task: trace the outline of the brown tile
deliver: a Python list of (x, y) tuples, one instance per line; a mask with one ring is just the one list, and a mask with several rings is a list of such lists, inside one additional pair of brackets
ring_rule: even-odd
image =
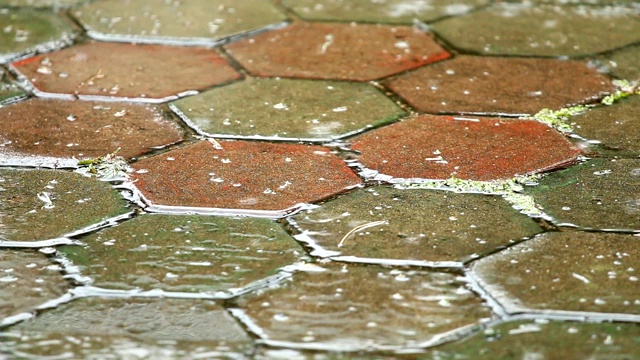
[(361, 183), (360, 179), (351, 171), (341, 159), (330, 153), (328, 149), (320, 146), (312, 146), (239, 141), (235, 142), (220, 142), (222, 149), (208, 141), (202, 141), (194, 144), (137, 162), (133, 166), (137, 170), (133, 175), (137, 187), (152, 204), (178, 206), (258, 210), (283, 210), (301, 203), (318, 201)]
[(184, 132), (158, 108), (150, 105), (110, 102), (106, 103), (44, 99), (31, 99), (26, 101), (0, 108), (0, 118), (12, 120), (0, 122), (0, 131), (3, 135), (4, 144), (0, 148), (0, 154), (16, 158), (33, 155), (58, 158), (92, 158), (106, 155), (120, 148), (118, 155), (128, 158), (139, 156), (153, 149), (180, 141)]
[(573, 163), (581, 151), (574, 147), (560, 134), (545, 124), (528, 120), (512, 120), (493, 118), (479, 118), (421, 115), (353, 138), (353, 149), (362, 153), (358, 158), (365, 167), (396, 178), (446, 179), (452, 176), (463, 179), (484, 180), (507, 179), (515, 176), (545, 171)]
[(367, 81), (379, 78), (448, 58), (450, 55), (433, 40), (432, 36), (412, 27), (360, 24), (322, 23), (307, 23), (299, 22), (283, 29), (268, 32), (227, 45), (225, 49), (252, 73), (259, 76), (273, 76)]
[(236, 79), (240, 76), (215, 50), (201, 48), (148, 45), (138, 45), (111, 43), (92, 43), (72, 47), (53, 53), (37, 56), (13, 63), (13, 68), (32, 83), (37, 95), (49, 97), (72, 97), (77, 96), (84, 99), (135, 100), (145, 102), (160, 102), (174, 99), (186, 92), (191, 92)]
[(390, 80), (387, 85), (419, 111), (433, 113), (518, 114), (534, 114), (545, 108), (557, 109), (573, 104), (592, 102), (605, 94), (613, 91), (613, 86), (608, 78), (581, 62), (550, 59), (498, 58), (489, 57), (459, 56), (454, 59), (425, 67)]

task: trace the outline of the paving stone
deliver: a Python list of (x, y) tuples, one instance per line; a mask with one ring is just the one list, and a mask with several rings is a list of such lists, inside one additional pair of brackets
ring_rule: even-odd
[(640, 325), (636, 324), (612, 323), (588, 323), (566, 322), (538, 320), (539, 321), (518, 321), (501, 324), (484, 331), (464, 340), (450, 343), (438, 348), (430, 354), (435, 359), (546, 359), (596, 359), (603, 358), (632, 359), (640, 356), (640, 351), (637, 345), (640, 341)]
[(544, 311), (553, 310), (626, 314), (640, 315), (640, 295), (637, 290), (638, 274), (635, 269), (640, 268), (640, 237), (609, 233), (569, 232), (544, 233), (534, 239), (517, 245), (490, 257), (482, 259), (474, 264), (473, 271), (480, 279), (480, 284), (501, 303), (511, 313), (532, 309)]
[(0, 6), (24, 7), (41, 8), (50, 7), (56, 9), (60, 8), (64, 8), (80, 4), (88, 0), (0, 0)]
[(0, 106), (17, 100), (26, 96), (25, 92), (17, 85), (9, 79), (4, 70), (0, 68)]
[(39, 52), (45, 52), (71, 44), (73, 39), (77, 34), (76, 29), (72, 27), (70, 23), (66, 21), (58, 14), (45, 11), (39, 11), (28, 9), (16, 9), (0, 8), (0, 23), (3, 31), (0, 31), (0, 64), (4, 64), (16, 58)]
[(591, 102), (614, 90), (611, 81), (604, 75), (582, 62), (551, 59), (496, 58), (492, 57), (459, 56), (454, 59), (425, 67), (390, 80), (388, 84), (389, 88), (405, 99), (419, 111), (433, 113), (519, 114), (534, 114), (545, 108), (557, 109), (573, 104)]
[(608, 229), (631, 229), (640, 230), (640, 198), (637, 190), (640, 186), (640, 161), (620, 159), (616, 160), (600, 159), (594, 159), (565, 170), (553, 173), (541, 180), (538, 186), (525, 188), (525, 193), (532, 196), (539, 205), (559, 223), (587, 228)]
[(178, 113), (190, 126), (203, 135), (219, 137), (268, 138), (275, 140), (298, 140), (325, 141), (339, 138), (363, 131), (369, 128), (387, 123), (405, 114), (397, 105), (369, 84), (322, 81), (278, 79), (262, 79), (256, 78), (213, 89), (198, 95), (181, 99), (171, 104), (172, 109)]
[(282, 210), (293, 207), (300, 203), (318, 201), (360, 184), (360, 180), (346, 165), (343, 161), (323, 147), (287, 144), (277, 144), (237, 141), (221, 142), (221, 147), (206, 141), (202, 141), (183, 148), (137, 162), (133, 166), (137, 170), (133, 175), (137, 187), (150, 202), (161, 205), (234, 209), (275, 210)]
[(252, 340), (225, 310), (214, 302), (186, 299), (179, 300), (163, 299), (114, 299), (84, 298), (42, 314), (35, 320), (21, 323), (0, 334), (4, 341), (0, 343), (0, 351), (23, 358), (41, 358), (143, 359), (230, 358), (245, 358), (241, 355), (250, 349)]
[[(0, 249), (0, 283), (2, 283), (2, 290), (0, 294), (0, 326), (12, 322), (10, 317), (35, 311), (37, 307), (51, 300), (61, 297), (69, 287), (67, 281), (61, 276), (59, 267), (54, 265), (43, 255), (31, 250), (19, 251), (8, 249)], [(5, 229), (1, 227), (0, 237), (5, 238)]]
[(143, 215), (110, 228), (104, 229), (81, 240), (88, 246), (66, 246), (61, 249), (75, 265), (80, 266), (82, 275), (92, 277), (94, 286), (119, 289), (158, 289), (175, 292), (205, 292), (210, 293), (223, 292), (244, 287), (251, 283), (277, 273), (279, 268), (299, 261), (304, 251), (277, 223), (267, 219), (217, 217), (198, 215), (185, 216), (179, 215)]
[(621, 6), (594, 7), (590, 6), (564, 6), (500, 3), (463, 16), (448, 18), (430, 26), (433, 30), (456, 48), (476, 53), (510, 55), (565, 56), (572, 56), (597, 53), (618, 48), (640, 40), (640, 24), (637, 20), (639, 9)]
[(241, 297), (238, 301), (239, 310), (232, 310), (235, 314), (240, 313), (248, 318), (268, 342), (287, 344), (294, 343), (309, 349), (329, 349), (334, 351), (418, 346), (431, 340), (438, 335), (462, 328), (471, 328), (490, 314), (477, 297), (465, 287), (465, 283), (452, 274), (410, 270), (387, 269), (382, 267), (346, 265), (340, 267), (327, 265), (323, 271), (303, 272), (294, 274), (292, 281), (284, 283), (281, 287)]
[(37, 96), (60, 97), (102, 100), (124, 100), (146, 102), (158, 102), (167, 101), (215, 85), (237, 79), (241, 76), (219, 55), (212, 49), (162, 46), (158, 45), (139, 45), (91, 42), (48, 54), (34, 57), (13, 63), (13, 67), (34, 85)]
[(282, 24), (287, 17), (266, 0), (245, 0), (241, 1), (227, 0), (200, 0), (184, 2), (169, 2), (161, 0), (155, 0), (142, 2), (126, 0), (111, 0), (109, 1), (94, 2), (75, 10), (74, 14), (87, 31), (90, 37), (106, 41), (112, 41), (183, 44), (214, 45), (229, 37), (267, 27)]
[(352, 149), (362, 152), (358, 158), (365, 167), (394, 178), (394, 182), (404, 179), (447, 179), (453, 176), (460, 179), (483, 180), (507, 179), (516, 176), (546, 171), (574, 163), (580, 152), (555, 130), (537, 121), (490, 118), (479, 118), (421, 115), (392, 125), (371, 131), (352, 139)]
[[(500, 197), (472, 194), (459, 194), (447, 192), (426, 190), (403, 190), (382, 186), (358, 190), (325, 203), (318, 208), (307, 210), (292, 217), (293, 221), (303, 232), (299, 239), (303, 241), (307, 240), (319, 255), (328, 252), (356, 258), (350, 260), (368, 262), (398, 260), (402, 263), (419, 265), (440, 262), (444, 265), (462, 266), (462, 262), (478, 257), (525, 237), (531, 236), (541, 231), (540, 227), (531, 219), (519, 213)], [(359, 231), (345, 238), (346, 234), (358, 226), (377, 221), (386, 221), (387, 223)], [(336, 246), (343, 240), (342, 247)]]
[(355, 1), (351, 0), (284, 0), (283, 4), (300, 16), (307, 20), (342, 21), (357, 21), (413, 25), (415, 19), (426, 23), (442, 17), (464, 14), (472, 10), (476, 7), (488, 4), (488, 0), (458, 1), (430, 0), (382, 0)]
[(624, 99), (612, 106), (602, 106), (588, 111), (580, 115), (571, 118), (572, 123), (575, 123), (574, 128), (575, 133), (585, 139), (599, 141), (597, 144), (587, 143), (589, 151), (593, 151), (599, 154), (619, 156), (631, 156), (636, 157), (640, 156), (640, 118), (637, 117), (640, 112), (640, 96), (633, 96), (629, 98)]
[(93, 158), (106, 155), (120, 148), (117, 154), (128, 158), (139, 156), (156, 148), (168, 145), (182, 140), (183, 132), (177, 124), (158, 108), (148, 105), (120, 103), (106, 103), (45, 99), (32, 99), (0, 109), (0, 117), (12, 120), (0, 122), (0, 131), (3, 135), (4, 144), (0, 146), (0, 153), (8, 158), (14, 157), (18, 163), (21, 157), (34, 155), (51, 158), (55, 163), (55, 158)]
[(1, 234), (2, 240), (21, 241), (28, 241), (52, 239), (81, 229), (127, 212), (126, 203), (119, 193), (106, 183), (74, 173), (50, 170), (28, 170), (0, 169), (0, 185), (3, 195), (3, 201), (0, 205), (2, 227)]
[(610, 54), (604, 55), (598, 59), (607, 67), (611, 74), (621, 79), (626, 79), (632, 81), (640, 78), (640, 64), (637, 62), (640, 57), (640, 45), (636, 45), (623, 48), (624, 49), (617, 50)]
[(390, 26), (365, 24), (315, 23), (298, 22), (288, 27), (241, 40), (225, 46), (229, 53), (253, 74), (260, 76), (274, 76), (325, 79), (335, 79), (365, 81), (380, 78), (448, 58), (449, 54), (435, 42), (431, 35), (412, 27), (404, 26)]

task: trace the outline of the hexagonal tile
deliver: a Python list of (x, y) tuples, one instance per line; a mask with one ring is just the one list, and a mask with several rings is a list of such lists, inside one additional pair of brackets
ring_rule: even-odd
[(4, 143), (0, 147), (0, 152), (4, 157), (0, 164), (11, 162), (20, 163), (25, 162), (24, 158), (35, 157), (44, 161), (41, 165), (67, 162), (74, 166), (78, 159), (103, 156), (120, 148), (119, 155), (129, 158), (139, 156), (156, 148), (162, 147), (182, 140), (183, 132), (176, 123), (168, 119), (168, 115), (154, 106), (123, 103), (106, 103), (43, 99), (32, 99), (23, 102), (0, 108), (0, 117), (11, 119), (11, 122), (0, 122), (0, 129)]
[(598, 58), (604, 64), (611, 74), (621, 79), (634, 80), (640, 78), (640, 65), (637, 60), (640, 58), (640, 45), (633, 46), (629, 46)]
[(126, 201), (109, 184), (74, 173), (49, 170), (28, 170), (0, 169), (0, 185), (3, 192), (3, 201), (0, 205), (2, 216), (1, 236), (4, 240), (17, 241), (28, 241), (52, 239), (98, 223), (106, 219), (127, 213)]
[(16, 58), (39, 52), (45, 52), (71, 44), (73, 38), (77, 35), (76, 29), (72, 27), (70, 23), (64, 20), (62, 16), (51, 12), (26, 9), (14, 9), (0, 8), (0, 22), (4, 31), (0, 31), (0, 64), (6, 63)]
[(460, 15), (468, 12), (479, 6), (489, 4), (487, 0), (460, 1), (432, 0), (427, 1), (421, 0), (386, 0), (382, 1), (376, 0), (361, 1), (347, 0), (284, 0), (283, 4), (303, 18), (309, 20), (348, 21), (359, 21), (379, 23), (388, 23), (412, 25), (416, 19), (425, 22), (432, 21), (445, 16)]
[(640, 340), (640, 325), (630, 323), (590, 323), (551, 321), (540, 319), (503, 323), (492, 327), (471, 337), (456, 342), (452, 342), (439, 347), (429, 354), (433, 359), (473, 359), (482, 360), (505, 359), (526, 359), (534, 356), (541, 359), (591, 359), (606, 358), (633, 359), (639, 355), (637, 344)]
[(568, 165), (576, 161), (580, 151), (574, 147), (560, 134), (548, 126), (536, 121), (422, 115), (354, 137), (352, 149), (362, 152), (358, 158), (365, 167), (375, 172), (364, 171), (362, 175), (373, 176), (377, 179), (398, 182), (414, 179), (447, 179), (453, 176), (460, 179), (483, 180), (509, 179), (515, 176), (542, 172)]
[[(510, 314), (530, 310), (543, 311), (554, 310), (576, 312), (597, 312), (611, 314), (629, 314), (629, 319), (640, 320), (640, 296), (637, 290), (638, 274), (634, 269), (640, 268), (640, 239), (636, 236), (607, 233), (572, 232), (555, 232), (545, 234), (474, 263), (473, 272), (479, 279), (481, 286), (496, 298)], [(626, 318), (619, 315), (618, 319)]]
[(88, 100), (122, 100), (144, 102), (160, 102), (172, 100), (205, 88), (240, 78), (239, 74), (214, 50), (202, 48), (192, 48), (151, 45), (138, 45), (92, 42), (65, 49), (60, 51), (23, 60), (12, 64), (13, 68), (32, 83), (35, 93), (40, 96), (53, 97), (78, 98)]
[(34, 358), (49, 357), (58, 358), (129, 359), (133, 358), (166, 359), (213, 358), (244, 358), (243, 354), (252, 348), (252, 340), (222, 306), (210, 301), (187, 299), (113, 299), (87, 298), (78, 300), (42, 314), (33, 321), (21, 323), (5, 331), (0, 351), (22, 358)]
[(574, 123), (574, 132), (583, 138), (591, 140), (585, 144), (589, 150), (601, 154), (619, 156), (640, 156), (640, 119), (637, 115), (640, 111), (640, 96), (632, 96), (617, 103), (613, 106), (602, 106), (591, 110), (571, 118), (572, 123)]
[[(61, 276), (59, 267), (54, 265), (43, 255), (31, 250), (18, 251), (9, 249), (0, 249), (0, 281), (3, 291), (0, 292), (0, 326), (10, 324), (21, 319), (26, 318), (40, 306), (65, 294), (69, 286), (68, 282)], [(4, 238), (6, 231), (3, 227), (0, 236)]]
[(74, 15), (85, 28), (89, 36), (98, 40), (143, 43), (163, 43), (197, 45), (215, 45), (230, 37), (243, 33), (256, 31), (262, 28), (278, 26), (286, 20), (286, 16), (266, 0), (245, 0), (241, 1), (225, 0), (200, 0), (184, 2), (169, 2), (161, 0), (155, 0), (142, 2), (125, 0), (108, 0), (110, 1), (93, 2), (74, 11)]
[(383, 77), (448, 58), (449, 54), (435, 42), (431, 36), (415, 28), (403, 26), (396, 27), (364, 24), (314, 23), (297, 22), (286, 28), (257, 35), (225, 46), (232, 56), (236, 59), (252, 73), (259, 76), (272, 76), (367, 81)]
[[(290, 218), (294, 224), (303, 233), (295, 237), (314, 248), (312, 255), (321, 256), (332, 255), (335, 260), (361, 262), (442, 267), (447, 266), (462, 267), (464, 262), (494, 251), (524, 237), (531, 236), (541, 231), (540, 227), (531, 219), (515, 210), (502, 198), (475, 194), (458, 194), (447, 192), (427, 190), (403, 190), (380, 186), (359, 190), (324, 203), (319, 208), (309, 209)], [(378, 225), (348, 234), (359, 226), (384, 221)]]
[(542, 179), (538, 186), (525, 188), (525, 193), (532, 196), (538, 204), (542, 206), (545, 212), (553, 217), (555, 221), (563, 225), (602, 229), (627, 229), (640, 230), (640, 197), (637, 190), (640, 186), (640, 161), (627, 159), (594, 159), (562, 171), (553, 173)]
[[(170, 292), (188, 292), (213, 294), (223, 297), (277, 273), (279, 268), (298, 262), (305, 251), (277, 223), (268, 219), (215, 217), (199, 215), (184, 216), (179, 215), (142, 215), (113, 227), (102, 230), (82, 239), (87, 246), (66, 246), (60, 249), (74, 264), (80, 267), (81, 274), (93, 278), (92, 285), (104, 288), (131, 290), (136, 289), (147, 290), (160, 289)], [(121, 262), (123, 258), (127, 259), (126, 263)]]
[(132, 176), (148, 203), (184, 207), (201, 207), (256, 211), (263, 214), (265, 210), (272, 216), (280, 216), (304, 202), (318, 201), (360, 184), (360, 180), (341, 159), (330, 153), (328, 149), (320, 146), (312, 146), (239, 141), (215, 143), (203, 141), (182, 148), (132, 164), (137, 171)]
[(4, 70), (0, 68), (0, 106), (10, 103), (25, 97), (26, 95), (24, 91), (17, 85), (9, 79)]
[(468, 330), (490, 314), (477, 297), (465, 287), (464, 281), (452, 274), (410, 270), (391, 269), (375, 266), (345, 265), (341, 267), (328, 265), (311, 272), (295, 273), (292, 280), (279, 287), (241, 297), (237, 302), (238, 309), (230, 309), (242, 320), (249, 319), (253, 328), (257, 328), (267, 344), (287, 344), (291, 347), (299, 347), (337, 351), (357, 350), (414, 348), (437, 340), (440, 335), (462, 328)]
[(534, 114), (545, 108), (557, 109), (573, 104), (591, 102), (614, 90), (611, 80), (581, 62), (550, 59), (530, 59), (459, 56), (454, 59), (425, 67), (390, 80), (387, 85), (419, 111), (434, 113), (517, 114)]
[(387, 123), (405, 114), (403, 110), (372, 86), (368, 84), (321, 81), (255, 78), (214, 89), (201, 94), (176, 101), (170, 105), (189, 125), (201, 134), (208, 136), (235, 138), (268, 138), (274, 140), (291, 140), (328, 141), (361, 132), (372, 127)]
[(503, 3), (499, 3), (492, 6), (467, 15), (449, 18), (433, 24), (431, 28), (455, 47), (476, 53), (493, 54), (553, 56), (579, 55), (597, 53), (621, 47), (640, 40), (640, 24), (637, 20), (638, 10), (631, 7), (615, 6), (600, 7), (588, 6), (563, 6)]

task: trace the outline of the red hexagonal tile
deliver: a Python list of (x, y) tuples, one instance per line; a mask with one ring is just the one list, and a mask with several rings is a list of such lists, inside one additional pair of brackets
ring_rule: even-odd
[(511, 120), (495, 118), (475, 118), (422, 115), (359, 136), (353, 139), (353, 149), (361, 151), (359, 159), (365, 167), (394, 178), (399, 181), (406, 179), (446, 179), (452, 177), (483, 181), (512, 178), (516, 175), (522, 175), (546, 171), (573, 163), (580, 152), (560, 134), (547, 125), (531, 120)]
[(519, 114), (534, 114), (544, 108), (556, 109), (573, 104), (590, 102), (614, 90), (609, 78), (582, 62), (548, 59), (501, 58), (466, 56), (459, 56), (454, 59), (425, 67), (390, 80), (387, 85), (419, 111), (434, 113)]
[[(13, 157), (18, 163), (22, 159), (37, 156), (44, 161), (48, 158), (54, 162), (60, 159), (59, 165), (64, 163), (64, 159), (75, 158), (79, 159), (103, 156), (120, 148), (119, 155), (129, 158), (141, 155), (155, 148), (171, 144), (182, 140), (183, 132), (176, 122), (167, 119), (167, 115), (153, 105), (110, 102), (106, 103), (45, 99), (33, 99), (0, 108), (0, 117), (11, 121), (0, 121), (0, 130), (4, 143), (0, 146), (1, 164)], [(69, 162), (74, 165), (77, 160)], [(45, 165), (46, 162), (37, 165)]]
[(58, 97), (109, 100), (132, 100), (146, 102), (161, 102), (175, 99), (181, 95), (233, 80), (242, 77), (220, 56), (212, 49), (150, 45), (139, 45), (108, 43), (87, 43), (56, 52), (27, 59), (13, 63), (13, 68), (33, 84), (36, 95), (50, 97)]
[(433, 40), (432, 36), (412, 27), (404, 26), (389, 26), (366, 24), (318, 23), (304, 23), (300, 22), (283, 29), (268, 32), (227, 45), (226, 50), (251, 72), (260, 76), (273, 76), (367, 81), (387, 76), (447, 58), (451, 56)]
[(329, 152), (327, 147), (240, 141), (219, 143), (202, 141), (194, 144), (137, 162), (133, 166), (137, 170), (133, 175), (134, 183), (151, 205), (191, 207), (278, 211), (292, 208), (301, 203), (318, 201), (360, 184), (361, 180), (346, 165), (341, 159)]

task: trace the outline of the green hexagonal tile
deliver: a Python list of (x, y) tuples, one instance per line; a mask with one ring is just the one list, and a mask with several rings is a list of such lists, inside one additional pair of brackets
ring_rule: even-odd
[(46, 51), (62, 47), (71, 43), (76, 34), (76, 30), (61, 15), (52, 12), (27, 9), (14, 9), (0, 8), (0, 23), (3, 31), (0, 31), (0, 64), (9, 62), (16, 58), (33, 53)]
[(227, 38), (243, 33), (252, 32), (267, 27), (281, 25), (287, 17), (266, 0), (245, 0), (241, 1), (227, 0), (191, 0), (187, 2), (169, 2), (161, 0), (142, 1), (118, 0), (106, 0), (108, 1), (93, 2), (74, 11), (74, 15), (85, 28), (90, 37), (101, 40), (110, 41), (198, 45), (210, 45), (219, 43)]
[(0, 106), (9, 103), (26, 96), (25, 92), (18, 86), (14, 83), (9, 80), (4, 70), (0, 68)]
[(102, 230), (82, 239), (86, 247), (68, 246), (61, 249), (75, 264), (81, 267), (81, 273), (92, 278), (94, 286), (115, 289), (160, 289), (173, 292), (190, 292), (225, 293), (278, 273), (280, 268), (300, 260), (304, 250), (278, 224), (268, 219), (170, 215), (144, 215), (110, 228)]
[(476, 53), (508, 55), (569, 56), (598, 53), (624, 46), (640, 40), (640, 24), (637, 20), (638, 10), (632, 7), (616, 6), (599, 7), (587, 6), (564, 6), (505, 3), (499, 3), (490, 7), (462, 16), (449, 18), (433, 24), (431, 28), (455, 47)]
[(53, 9), (64, 8), (73, 6), (89, 1), (87, 0), (0, 0), (0, 6), (24, 7), (41, 8), (55, 8)]
[(324, 141), (348, 136), (392, 121), (405, 114), (403, 110), (370, 84), (326, 81), (253, 78), (172, 102), (171, 108), (199, 133), (209, 136), (234, 138), (269, 138), (275, 140), (295, 140)]
[(640, 62), (637, 60), (640, 59), (640, 45), (636, 45), (632, 46), (629, 46), (598, 58), (601, 63), (606, 67), (611, 74), (621, 79), (624, 79), (632, 81), (640, 78)]
[(106, 183), (74, 173), (50, 170), (26, 170), (0, 169), (0, 187), (4, 199), (0, 203), (1, 224), (0, 231), (0, 239), (12, 241), (33, 241), (57, 238), (101, 222), (109, 218), (127, 213), (126, 202), (119, 193)]

